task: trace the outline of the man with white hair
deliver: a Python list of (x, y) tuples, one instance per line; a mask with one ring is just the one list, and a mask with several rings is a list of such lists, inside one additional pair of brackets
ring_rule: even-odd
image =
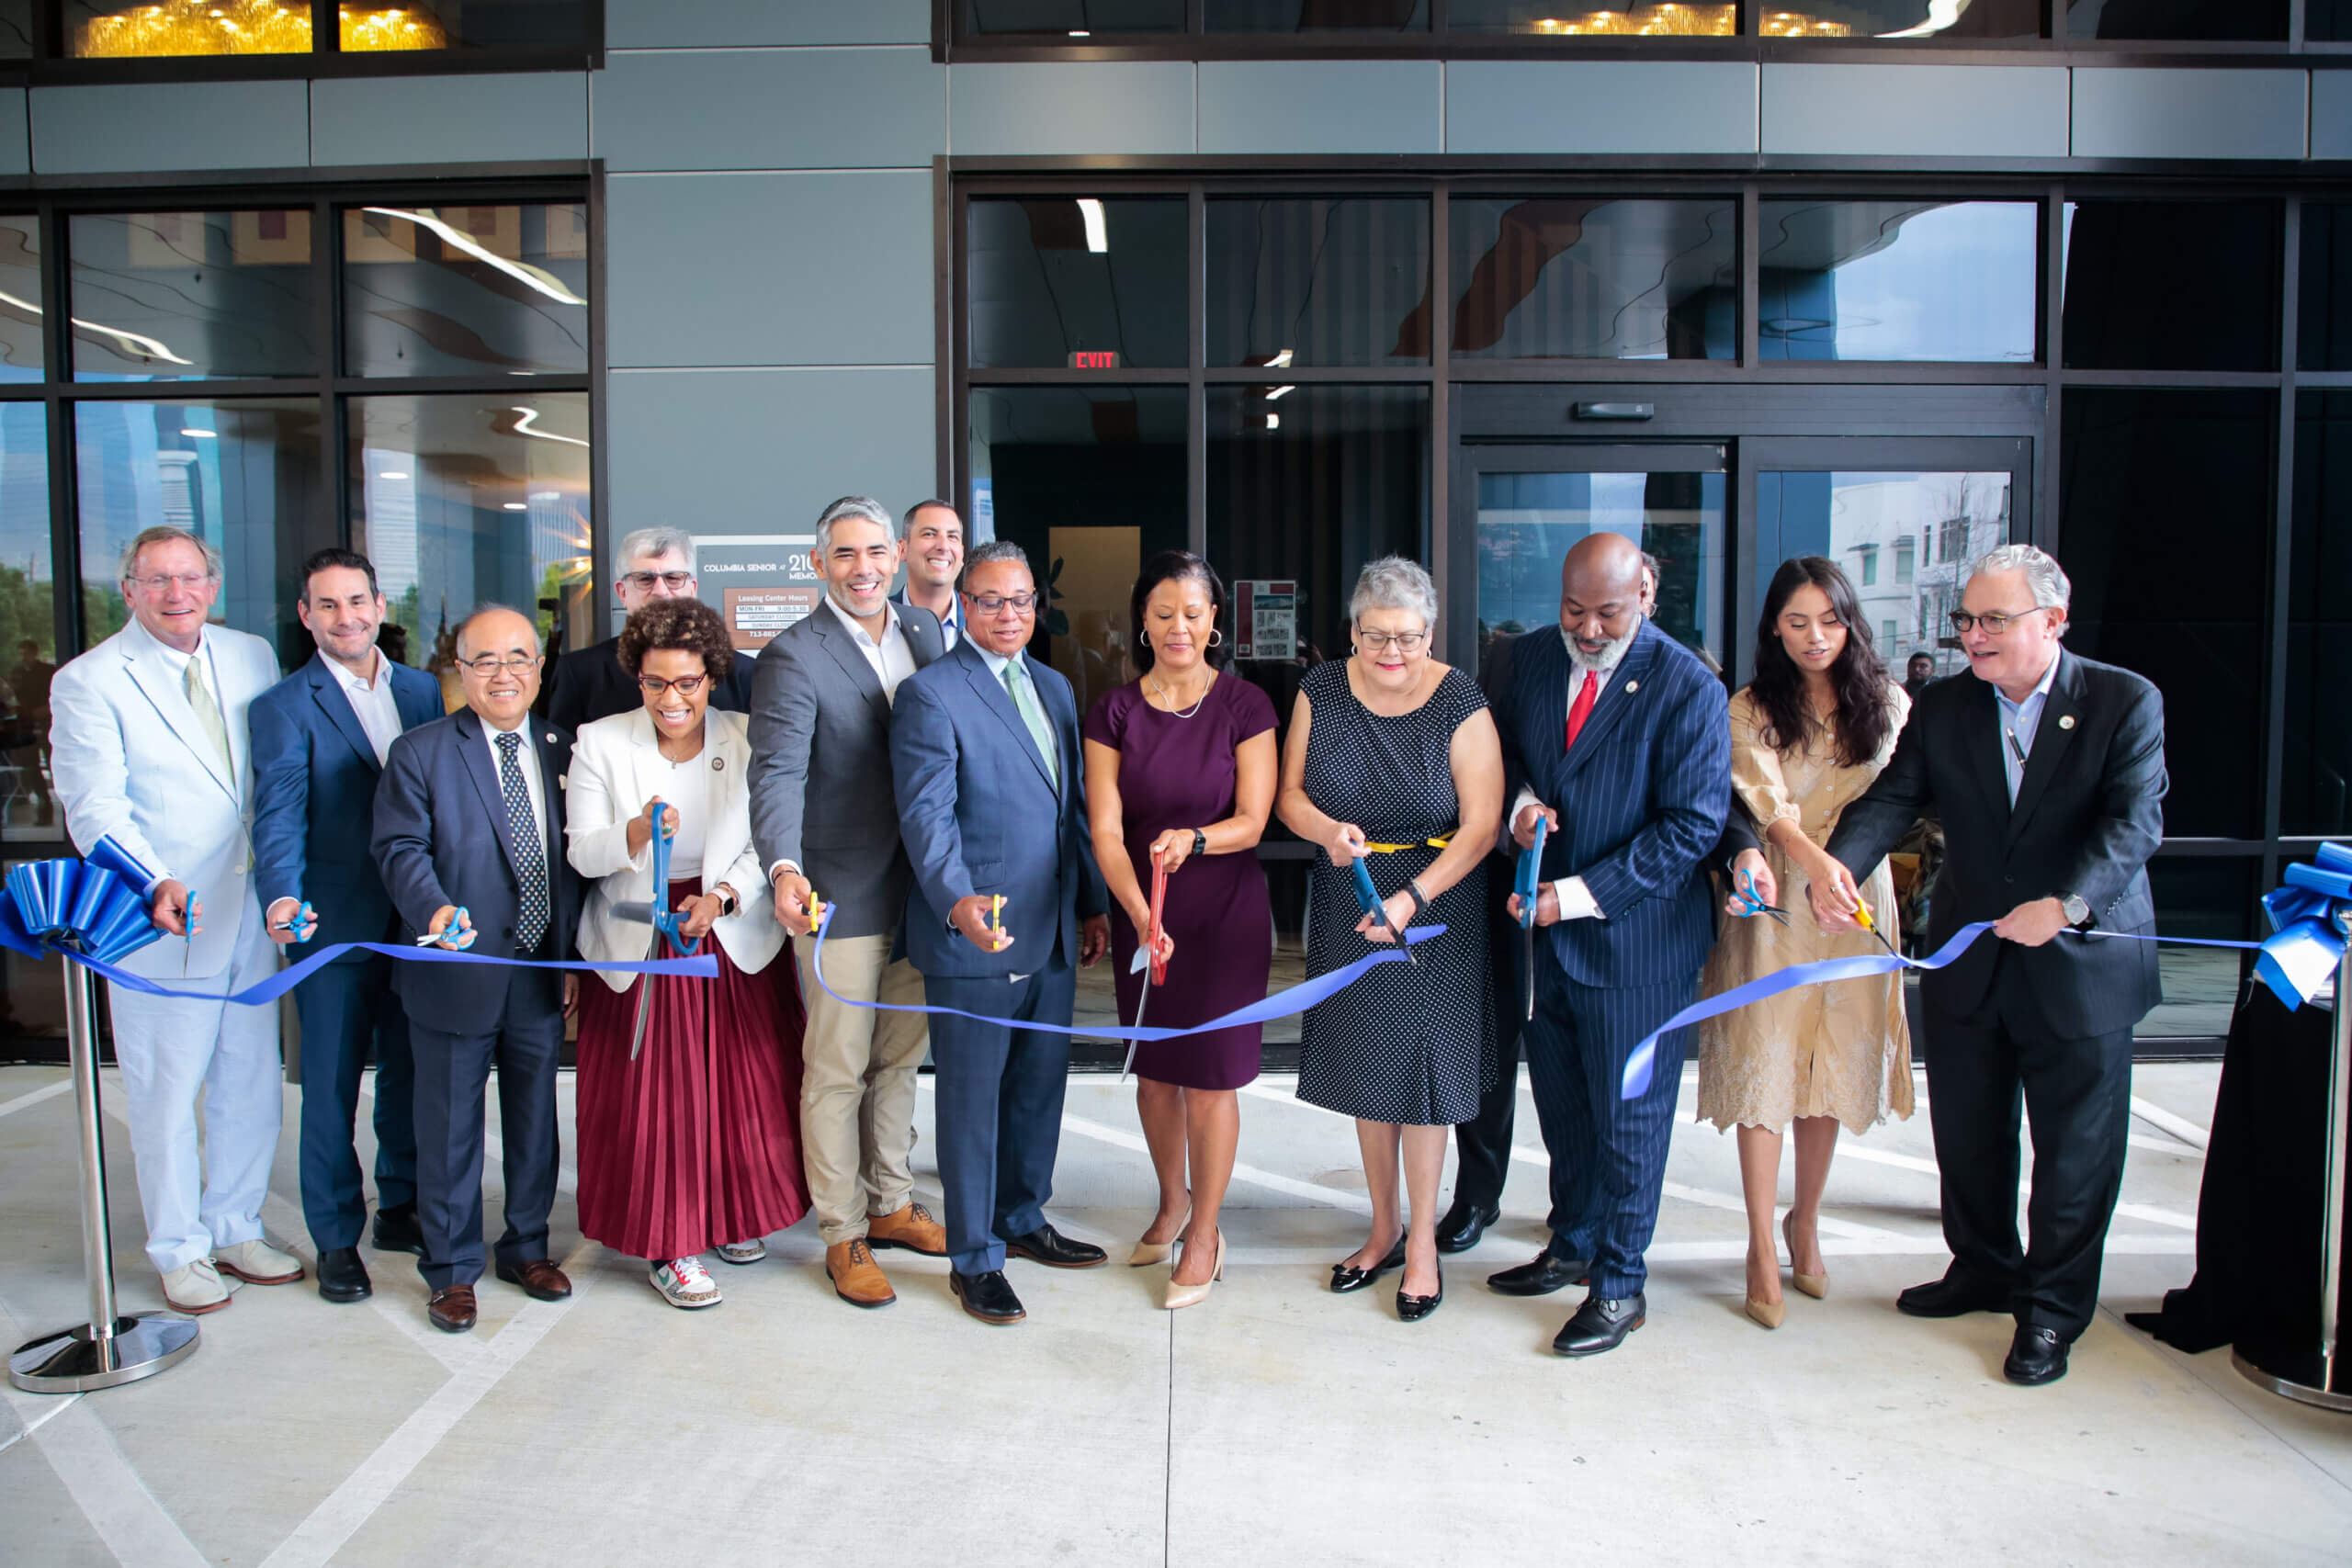
[[(1943, 1225), (1954, 1259), (1943, 1279), (1902, 1292), (1897, 1307), (1917, 1317), (2007, 1311), (2018, 1323), (2004, 1374), (2017, 1384), (2044, 1384), (2064, 1375), (2069, 1347), (2095, 1315), (2105, 1235), (2118, 1197), (2128, 1138), (2132, 1028), (2161, 998), (2155, 947), (2147, 942), (2086, 938), (2085, 931), (2152, 936), (2155, 921), (2145, 863), (2162, 838), (2165, 775), (2162, 696), (2147, 680), (2064, 649), (2071, 585), (2055, 559), (2030, 545), (2007, 545), (1975, 561), (1952, 621), (1976, 681), (1943, 680), (1920, 693), (1891, 761), (1869, 790), (1843, 811), (1826, 851), (1847, 874), (1809, 890), (1825, 929), (1856, 930), (1857, 884), (1921, 817), (1941, 818), (1948, 850), (1930, 903), (1929, 947), (1939, 948), (1965, 923), (1996, 922), (1959, 961), (1922, 977), (1931, 1122), (1941, 1176)], [(2027, 1247), (2020, 1248), (2016, 1223), (2020, 1094), (2035, 1147)]]
[[(636, 680), (620, 665), (617, 634), (609, 639), (558, 657), (550, 674), (547, 718), (571, 730), (600, 718), (641, 708), (645, 700)], [(688, 532), (663, 525), (634, 531), (620, 540), (613, 585), (615, 597), (627, 615), (658, 599), (695, 596), (698, 590), (695, 540)], [(750, 705), (752, 658), (739, 650), (731, 675), (714, 688), (708, 705), (720, 711), (747, 712)]]

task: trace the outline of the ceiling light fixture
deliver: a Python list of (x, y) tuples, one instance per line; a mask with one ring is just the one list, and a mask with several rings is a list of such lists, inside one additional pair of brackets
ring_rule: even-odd
[(191, 427), (184, 427), (178, 432), (183, 436), (200, 439), (218, 439), (218, 431)]
[(390, 470), (379, 472), (376, 477), (379, 481), (400, 481), (408, 480), (412, 476), (406, 471)]
[(503, 509), (512, 512), (521, 512), (529, 510), (526, 502), (511, 502), (503, 504)]

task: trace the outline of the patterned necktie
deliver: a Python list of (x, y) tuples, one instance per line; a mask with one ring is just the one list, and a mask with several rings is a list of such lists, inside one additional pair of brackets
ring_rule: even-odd
[(185, 694), (201, 728), (211, 741), (232, 784), (235, 778), (233, 758), (221, 711), (204, 681), (198, 662), (203, 656), (200, 651), (185, 665), (183, 683)]
[(1568, 711), (1566, 718), (1565, 750), (1571, 749), (1595, 705), (1601, 678), (1597, 671), (1584, 671), (1584, 680)]
[(1058, 791), (1058, 773), (1057, 750), (1052, 735), (1034, 697), (1023, 660), (1014, 659), (1005, 663), (1001, 677), (1044, 761), (1049, 780)]
[(535, 952), (546, 933), (550, 908), (545, 850), (519, 761), (521, 736), (514, 730), (497, 734), (495, 742), (500, 753), (500, 776), (509, 834), (520, 872), (521, 897), (516, 928), (516, 953)]

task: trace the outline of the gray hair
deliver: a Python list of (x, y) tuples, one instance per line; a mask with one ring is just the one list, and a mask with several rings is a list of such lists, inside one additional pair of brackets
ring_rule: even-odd
[(124, 583), (133, 580), (141, 553), (150, 546), (173, 541), (181, 541), (196, 547), (205, 558), (208, 577), (217, 581), (223, 575), (223, 558), (217, 547), (189, 530), (171, 525), (157, 525), (144, 529), (134, 536), (121, 555), (119, 578)]
[(1647, 550), (1640, 551), (1640, 556), (1643, 566), (1655, 581), (1662, 581), (1662, 568), (1657, 558)]
[(1019, 545), (1006, 539), (996, 539), (975, 547), (967, 555), (956, 584), (959, 592), (967, 592), (970, 577), (977, 568), (993, 562), (1014, 562), (1030, 571), (1035, 583), (1035, 573), (1025, 553)]
[(537, 623), (534, 616), (514, 606), (496, 602), (484, 602), (477, 604), (458, 625), (453, 636), (453, 643), (462, 646), (472, 624), (488, 615), (502, 613), (514, 615), (522, 619), (530, 629), (535, 651), (543, 651)]
[(675, 554), (684, 559), (690, 574), (695, 571), (697, 557), (695, 538), (684, 530), (664, 525), (636, 530), (620, 539), (616, 558), (619, 574), (625, 574), (630, 564), (638, 560)]
[(2067, 609), (2071, 600), (2071, 581), (2055, 558), (2030, 544), (2007, 544), (1996, 548), (1976, 558), (1970, 566), (1969, 576), (1997, 572), (2022, 571), (2037, 608)]
[(815, 552), (820, 562), (830, 550), (831, 537), (834, 525), (844, 519), (867, 521), (881, 526), (891, 544), (896, 545), (899, 539), (898, 529), (890, 513), (872, 497), (851, 495), (837, 499), (824, 509), (817, 524)]
[(1350, 621), (1357, 621), (1369, 609), (1400, 609), (1420, 614), (1427, 627), (1433, 627), (1438, 617), (1438, 599), (1430, 574), (1416, 561), (1392, 555), (1369, 562), (1361, 571), (1348, 605)]

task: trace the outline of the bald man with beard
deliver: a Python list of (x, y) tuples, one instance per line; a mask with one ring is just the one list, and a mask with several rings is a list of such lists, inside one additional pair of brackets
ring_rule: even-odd
[(1637, 1043), (1693, 998), (1713, 931), (1705, 866), (1718, 852), (1731, 795), (1727, 693), (1699, 659), (1643, 615), (1643, 556), (1628, 538), (1599, 533), (1577, 543), (1564, 562), (1559, 637), (1530, 633), (1515, 647), (1508, 686), (1498, 704), (1515, 841), (1529, 846), (1539, 818), (1549, 824), (1537, 909), (1535, 1010), (1522, 1035), (1536, 1106), (1554, 1171), (1550, 1243), (1537, 1258), (1489, 1280), (1503, 1294), (1540, 1294), (1583, 1280), (1590, 1294), (1553, 1343), (1557, 1353), (1577, 1358), (1612, 1349), (1645, 1320), (1645, 1251), (1655, 1229), (1688, 1031), (1662, 1039), (1649, 1090), (1631, 1101), (1619, 1099), (1623, 1071)]

